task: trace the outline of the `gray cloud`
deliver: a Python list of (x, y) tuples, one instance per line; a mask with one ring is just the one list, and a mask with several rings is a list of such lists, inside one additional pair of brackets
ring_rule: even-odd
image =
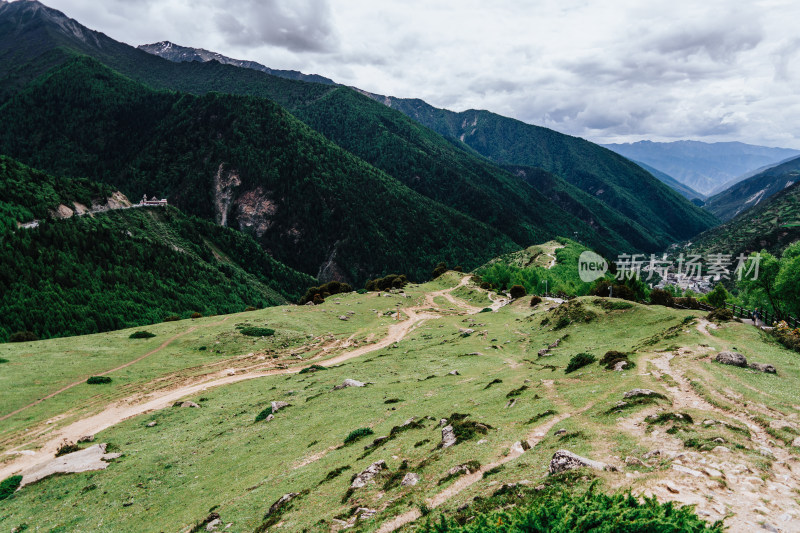
[(697, 139), (710, 141), (732, 140), (800, 148), (799, 41), (794, 25), (800, 18), (800, 5), (794, 0), (758, 0), (749, 4), (734, 0), (672, 0), (668, 3), (615, 0), (613, 9), (606, 3), (581, 0), (500, 0), (490, 3), (479, 0), (375, 2), (357, 0), (43, 0), (85, 24), (133, 45), (162, 40), (213, 50), (232, 57), (255, 60), (268, 66), (320, 74), (374, 93), (427, 100), (430, 104), (455, 110), (484, 109), (600, 142), (623, 142), (649, 138), (654, 140)]
[(240, 0), (226, 3), (224, 12), (219, 5), (216, 17), (216, 26), (221, 32), (227, 42), (237, 46), (258, 47), (264, 45), (272, 45), (285, 48), (293, 52), (333, 52), (338, 44), (334, 29), (331, 24), (330, 5), (324, 0), (281, 1), (277, 0)]

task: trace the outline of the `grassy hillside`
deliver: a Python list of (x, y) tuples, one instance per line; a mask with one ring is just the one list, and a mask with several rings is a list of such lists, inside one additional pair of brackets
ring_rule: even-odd
[(361, 284), (365, 279), (393, 271), (424, 279), (439, 259), (471, 268), (497, 254), (511, 249), (516, 245), (501, 232), (419, 194), (325, 139), (275, 104), (265, 99), (213, 93), (201, 96), (153, 91), (113, 72), (92, 59), (77, 58), (38, 80), (0, 107), (0, 116), (6, 126), (0, 134), (0, 150), (47, 170), (70, 176), (85, 176), (114, 184), (133, 199), (145, 193), (166, 197), (182, 210), (250, 233), (274, 258), (311, 275), (349, 280)]
[(758, 252), (764, 249), (778, 256), (786, 247), (800, 239), (800, 184), (795, 184), (743, 212), (731, 220), (698, 236), (687, 245), (692, 252), (701, 254), (714, 253), (731, 254), (735, 257), (742, 253)]
[(705, 208), (723, 220), (729, 220), (751, 208), (764, 202), (774, 195), (800, 181), (800, 158), (796, 158), (789, 161), (770, 168), (747, 179), (740, 182), (708, 199)]
[[(348, 294), (319, 306), (267, 309), (220, 319), (163, 324), (150, 328), (157, 337), (142, 341), (127, 339), (127, 332), (0, 347), (0, 356), (8, 360), (0, 377), (13, 402), (2, 405), (3, 427), (1, 449), (33, 449), (33, 455), (1, 455), (0, 478), (12, 474), (18, 464), (44, 459), (64, 437), (88, 431), (120, 456), (103, 470), (55, 476), (25, 487), (1, 503), (0, 526), (50, 530), (182, 531), (204, 522), (213, 511), (231, 531), (327, 531), (355, 522), (354, 531), (393, 531), (386, 523), (393, 518), (408, 531), (443, 512), (452, 524), (486, 523), (485, 513), (547, 501), (562, 489), (581, 495), (594, 480), (599, 492), (631, 491), (680, 504), (691, 503), (706, 521), (722, 520), (734, 530), (752, 530), (767, 522), (787, 527), (777, 516), (800, 513), (794, 494), (798, 478), (791, 472), (798, 453), (787, 444), (798, 432), (790, 422), (797, 414), (795, 392), (800, 384), (798, 358), (749, 326), (732, 322), (713, 330), (686, 311), (634, 304), (615, 311), (606, 299), (580, 298), (564, 306), (585, 316), (556, 332), (548, 323), (564, 309), (531, 308), (526, 301), (472, 316), (458, 298), (441, 307), (434, 302), (454, 289), (460, 278), (448, 273), (433, 283), (407, 287), (404, 297)], [(567, 362), (580, 351), (601, 357), (608, 349), (629, 352), (634, 371), (611, 372), (594, 363), (566, 375)], [(547, 476), (548, 462), (559, 448), (616, 466), (620, 471), (583, 470)], [(777, 376), (713, 363), (713, 352), (734, 347), (749, 357), (776, 365)], [(349, 489), (353, 476), (380, 459), (387, 468), (363, 488)], [(276, 328), (275, 338), (246, 338), (238, 332), (243, 323)], [(459, 427), (456, 446), (440, 449), (442, 417)], [(619, 404), (624, 392), (645, 387), (665, 396)], [(46, 360), (55, 355), (65, 371), (36, 374), (33, 362)], [(289, 402), (271, 421), (256, 421), (256, 415), (276, 400)], [(79, 379), (107, 370), (113, 381), (108, 385), (88, 386)], [(357, 428), (369, 428), (373, 434), (346, 445), (345, 438)], [(285, 494), (296, 494), (289, 504), (270, 515), (269, 507)], [(537, 352), (558, 338), (562, 340), (549, 357), (537, 357)], [(73, 387), (25, 409), (31, 401), (73, 383)], [(447, 474), (453, 467), (468, 463), (475, 474)], [(421, 476), (416, 486), (399, 484), (410, 471)], [(348, 377), (369, 385), (335, 390)], [(178, 400), (193, 400), (200, 408), (169, 408)], [(386, 313), (403, 306), (403, 320), (396, 324)], [(149, 357), (123, 369), (115, 368), (150, 351)], [(313, 362), (328, 369), (297, 373)], [(613, 516), (620, 528), (632, 514)], [(728, 451), (710, 450), (721, 441)], [(120, 423), (115, 417), (139, 414)], [(369, 345), (386, 337), (392, 342)]]

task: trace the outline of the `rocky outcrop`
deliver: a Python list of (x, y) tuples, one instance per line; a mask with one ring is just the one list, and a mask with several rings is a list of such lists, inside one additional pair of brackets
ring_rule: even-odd
[(383, 459), (372, 464), (360, 473), (354, 477), (350, 488), (360, 488), (365, 486), (381, 471), (386, 468), (386, 464)]
[(447, 425), (442, 428), (441, 432), (442, 434), (441, 447), (446, 448), (450, 447), (456, 444), (457, 442), (456, 436), (452, 425)]
[(244, 232), (253, 234), (259, 238), (263, 236), (266, 231), (272, 227), (278, 208), (277, 204), (270, 198), (270, 194), (264, 191), (262, 187), (258, 187), (242, 194), (236, 201), (236, 213), (239, 229)]
[(290, 406), (291, 405), (287, 402), (283, 401), (272, 401), (271, 404), (271, 409), (273, 414), (286, 407)]
[(736, 352), (724, 351), (718, 353), (714, 360), (722, 364), (740, 367), (747, 367), (747, 361), (744, 355)]
[(597, 470), (616, 471), (616, 467), (597, 461), (592, 460), (585, 458), (566, 450), (557, 450), (551, 460), (548, 471), (551, 475), (560, 473), (569, 470), (584, 467), (592, 468)]
[(282, 496), (275, 502), (271, 505), (267, 513), (266, 512), (266, 517), (270, 516), (279, 511), (287, 504), (299, 495), (299, 493), (287, 493)]
[(625, 392), (623, 396), (625, 399), (629, 399), (641, 397), (658, 397), (662, 398), (665, 397), (661, 394), (649, 389), (643, 389), (638, 388)]
[(401, 486), (414, 486), (419, 482), (420, 478), (418, 474), (410, 472), (406, 474), (401, 482)]
[(120, 453), (106, 453), (107, 444), (101, 443), (81, 450), (57, 457), (50, 461), (35, 466), (22, 472), (22, 479), (20, 487), (35, 482), (54, 474), (61, 474), (85, 472), (106, 469), (109, 465), (109, 461), (121, 457)]

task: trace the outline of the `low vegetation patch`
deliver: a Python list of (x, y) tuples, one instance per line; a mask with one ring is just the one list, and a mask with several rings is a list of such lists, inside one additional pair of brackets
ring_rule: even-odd
[(617, 363), (622, 362), (626, 363), (625, 369), (629, 369), (634, 368), (635, 364), (629, 360), (629, 354), (627, 353), (626, 353), (613, 350), (609, 351), (600, 359), (599, 364), (609, 370), (613, 370)]
[(344, 465), (328, 472), (325, 477), (319, 484), (325, 483), (334, 479), (338, 477), (347, 470), (351, 469), (351, 466), (347, 465)]
[(9, 336), (9, 342), (23, 342), (38, 341), (39, 337), (35, 333), (28, 331), (19, 331), (14, 333)]
[(535, 415), (526, 422), (526, 424), (532, 424), (538, 422), (543, 419), (557, 414), (555, 410), (550, 409)]
[(597, 298), (592, 302), (605, 310), (611, 311), (618, 310), (625, 310), (633, 308), (634, 304), (627, 301), (616, 300), (614, 299)]
[(487, 434), (489, 429), (493, 429), (490, 425), (468, 420), (469, 414), (453, 413), (447, 419), (449, 423), (453, 428), (458, 443), (474, 438), (478, 434), (482, 435)]
[[(522, 502), (514, 495), (516, 505), (507, 509), (473, 513), (464, 520), (460, 515), (453, 518), (442, 515), (438, 521), (430, 519), (416, 530), (421, 533), (518, 533), (554, 531), (562, 532), (597, 531), (615, 531), (677, 533), (692, 532), (723, 533), (724, 529), (722, 520), (709, 525), (697, 516), (693, 506), (678, 507), (672, 502), (659, 503), (656, 497), (640, 499), (628, 494), (607, 495), (596, 491), (594, 483), (584, 494), (576, 494), (563, 490), (547, 490), (536, 493), (529, 492)], [(506, 498), (512, 495), (505, 494), (499, 498)]]
[(596, 361), (596, 357), (589, 353), (583, 352), (575, 355), (571, 358), (564, 372), (568, 374), (593, 363)]
[(374, 432), (371, 428), (364, 427), (353, 430), (344, 438), (344, 444), (347, 445), (355, 442), (363, 438), (374, 434)]
[(92, 376), (88, 378), (86, 383), (91, 385), (100, 384), (107, 384), (112, 382), (112, 378), (105, 376)]
[(148, 331), (136, 331), (129, 336), (129, 338), (134, 339), (146, 339), (155, 337), (156, 335)]
[(498, 384), (504, 382), (500, 379), (494, 379), (494, 380), (488, 383), (484, 388), (484, 390), (485, 390), (491, 387), (496, 384)]
[(0, 482), (0, 501), (4, 500), (12, 496), (17, 489), (20, 485), (22, 480), (22, 475), (14, 475)]
[(523, 392), (529, 388), (527, 385), (522, 385), (522, 386), (516, 389), (514, 389), (507, 394), (506, 397), (509, 398), (520, 396)]
[(400, 289), (404, 287), (409, 283), (405, 275), (390, 274), (382, 278), (379, 278), (367, 281), (365, 285), (365, 289), (370, 292), (385, 291), (392, 289)]
[(391, 398), (384, 401), (384, 404), (393, 404), (398, 403), (403, 401), (402, 399), (398, 398)]
[(553, 329), (558, 330), (568, 326), (574, 323), (589, 323), (597, 317), (596, 313), (586, 308), (583, 302), (576, 300), (566, 302), (558, 307), (553, 313), (552, 319), (554, 323)]
[(243, 327), (238, 330), (242, 335), (254, 337), (266, 337), (275, 335), (275, 330), (270, 328), (262, 327)]
[(81, 449), (76, 443), (64, 440), (57, 449), (55, 456), (58, 457), (71, 453), (78, 451)]
[(327, 370), (327, 368), (323, 366), (316, 364), (314, 364), (310, 366), (303, 369), (298, 374), (314, 373), (314, 372)]
[(707, 319), (714, 322), (718, 323), (730, 321), (734, 319), (733, 313), (730, 309), (719, 307), (721, 308), (716, 308), (707, 315)]
[(665, 431), (669, 434), (674, 434), (684, 427), (693, 424), (693, 419), (688, 413), (680, 413), (666, 412), (655, 415), (651, 415), (645, 418), (646, 423), (650, 426), (659, 425), (670, 425), (671, 427)]

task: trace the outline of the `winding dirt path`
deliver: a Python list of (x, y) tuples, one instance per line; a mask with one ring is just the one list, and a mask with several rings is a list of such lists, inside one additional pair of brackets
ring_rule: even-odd
[[(97, 414), (82, 419), (54, 431), (42, 446), (32, 454), (20, 454), (12, 461), (0, 467), (0, 479), (4, 479), (22, 470), (26, 470), (51, 460), (59, 446), (64, 440), (75, 441), (84, 436), (96, 434), (125, 420), (145, 413), (169, 407), (182, 398), (211, 388), (263, 377), (298, 373), (308, 364), (307, 360), (301, 365), (286, 369), (274, 369), (229, 375), (226, 370), (207, 375), (203, 379), (168, 390), (161, 390), (116, 401)], [(439, 314), (423, 311), (437, 305), (429, 306), (437, 296), (443, 296), (468, 283), (470, 276), (464, 276), (457, 286), (447, 289), (427, 293), (424, 304), (400, 309), (408, 318), (389, 326), (387, 335), (378, 342), (336, 355), (323, 361), (329, 365), (335, 365), (387, 347), (402, 340), (425, 320), (440, 318)], [(194, 327), (166, 341), (158, 348), (105, 374), (127, 367), (164, 348), (177, 338), (197, 329)], [(53, 394), (52, 396), (85, 381), (81, 381)], [(15, 447), (11, 452), (30, 444), (26, 443)]]

